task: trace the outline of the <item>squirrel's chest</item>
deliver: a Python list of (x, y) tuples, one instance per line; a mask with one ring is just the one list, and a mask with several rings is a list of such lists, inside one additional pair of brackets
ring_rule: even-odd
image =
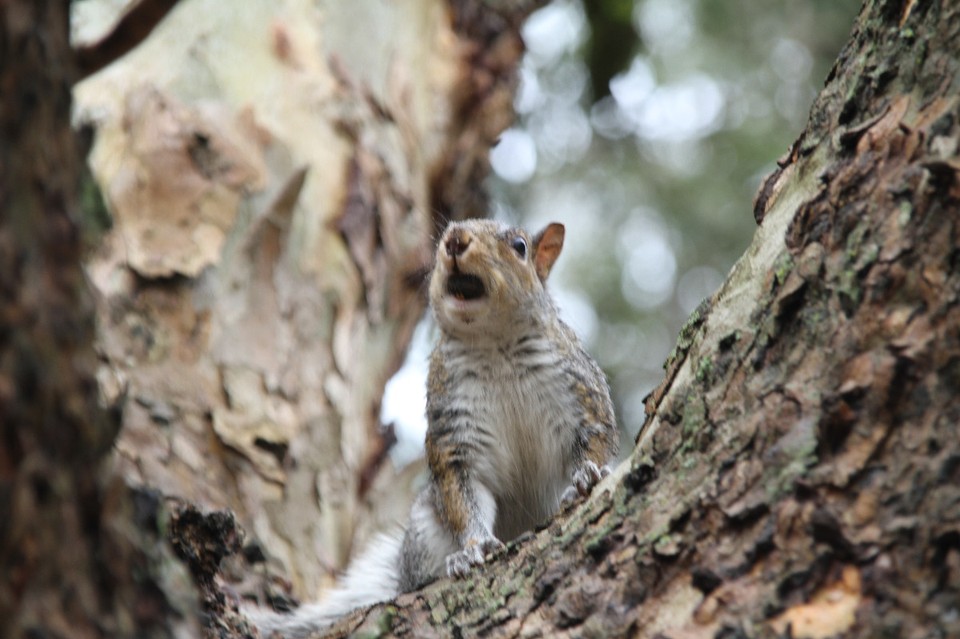
[(569, 481), (569, 466), (580, 412), (561, 358), (547, 347), (528, 349), (521, 353), (494, 353), (475, 358), (457, 393), (473, 407), (480, 427), (490, 434), (485, 446), (489, 461), (482, 470), (495, 492), (513, 495), (525, 501), (523, 491), (529, 489), (539, 493), (529, 498), (543, 501), (546, 494), (561, 491)]

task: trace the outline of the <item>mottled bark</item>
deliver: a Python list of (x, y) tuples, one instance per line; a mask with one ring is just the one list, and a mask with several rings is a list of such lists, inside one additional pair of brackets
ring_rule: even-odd
[[(243, 539), (230, 515), (203, 515), (188, 505), (167, 522), (163, 498), (235, 510), (299, 593), (309, 595), (352, 551), (355, 530), (371, 530), (371, 518), (395, 519), (408, 481), (384, 464), (385, 437), (377, 422), (379, 397), (424, 306), (418, 289), (429, 259), (431, 236), (443, 218), (482, 214), (487, 149), (509, 120), (520, 18), (531, 7), (376, 3), (251, 2), (236, 6), (192, 0), (171, 11), (152, 37), (76, 89), (76, 120), (97, 137), (91, 161), (97, 181), (81, 181), (79, 146), (69, 125), (72, 81), (133, 46), (146, 32), (126, 33), (123, 21), (101, 46), (79, 44), (79, 65), (68, 43), (68, 3), (10, 2), (3, 4), (0, 121), (3, 127), (0, 244), (3, 320), (0, 392), (2, 534), (0, 538), (0, 626), (3, 636), (191, 636), (195, 634), (198, 602), (214, 626), (230, 600), (214, 588), (214, 568)], [(106, 222), (105, 236), (93, 239), (84, 277), (80, 217), (86, 229)], [(200, 599), (159, 534), (166, 529), (200, 589)], [(122, 478), (161, 490), (130, 491)], [(99, 315), (97, 350), (93, 350), (94, 301)], [(168, 9), (172, 3), (143, 3), (138, 7)], [(160, 14), (150, 14), (141, 25), (154, 26)]]
[[(378, 421), (384, 384), (396, 370), (425, 304), (421, 285), (432, 255), (432, 238), (447, 219), (487, 213), (481, 184), (488, 171), (487, 151), (512, 118), (514, 71), (522, 50), (517, 29), (531, 2), (492, 7), (472, 2), (331, 2), (255, 0), (238, 7), (215, 0), (186, 0), (173, 9), (144, 44), (77, 87), (78, 118), (97, 132), (90, 161), (113, 224), (87, 264), (98, 298), (101, 388), (106, 402), (124, 415), (115, 455), (125, 477), (206, 509), (230, 509), (248, 532), (249, 556), (265, 555), (269, 570), (299, 598), (315, 598), (370, 534), (405, 518), (417, 466), (398, 473), (388, 460), (391, 432)], [(103, 28), (81, 16), (78, 39), (98, 41)], [(274, 584), (264, 593), (269, 597), (289, 590)]]
[(80, 191), (82, 161), (80, 147), (70, 126), (71, 88), (75, 71), (68, 38), (68, 3), (10, 0), (0, 6), (0, 356), (0, 620), (0, 637), (168, 637), (197, 627), (186, 615), (195, 611), (195, 596), (188, 580), (176, 584), (176, 574), (187, 575), (173, 558), (159, 531), (160, 502), (149, 493), (132, 493), (108, 471), (108, 455), (119, 425), (115, 416), (98, 409), (95, 368), (93, 303), (81, 268)]
[(811, 114), (807, 128), (758, 196), (756, 215), (762, 221), (752, 245), (720, 291), (693, 316), (667, 366), (666, 379), (648, 400), (649, 415), (634, 453), (585, 503), (462, 582), (443, 581), (345, 621), (338, 630), (389, 628), (392, 636), (447, 636), (455, 628), (464, 636), (811, 637), (951, 637), (960, 635), (960, 449), (956, 431), (960, 416), (960, 120), (960, 7), (955, 2), (868, 1)]

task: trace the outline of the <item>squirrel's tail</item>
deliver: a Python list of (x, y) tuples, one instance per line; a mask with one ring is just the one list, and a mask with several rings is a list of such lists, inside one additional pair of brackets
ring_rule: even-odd
[(275, 632), (287, 639), (302, 639), (330, 625), (347, 613), (357, 608), (392, 599), (399, 594), (399, 577), (400, 551), (404, 535), (384, 533), (376, 537), (368, 546), (348, 567), (346, 572), (322, 601), (303, 605), (288, 613), (279, 613), (257, 608), (245, 608), (243, 612), (260, 631), (261, 637), (268, 638)]

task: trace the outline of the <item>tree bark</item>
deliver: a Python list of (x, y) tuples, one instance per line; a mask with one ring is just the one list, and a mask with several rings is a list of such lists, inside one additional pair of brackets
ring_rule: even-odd
[(666, 366), (666, 378), (647, 400), (648, 416), (632, 456), (582, 504), (531, 538), (509, 545), (504, 559), (486, 565), (462, 582), (442, 581), (388, 605), (355, 614), (336, 628), (338, 633), (389, 628), (391, 636), (461, 636), (810, 637), (950, 637), (960, 635), (960, 447), (955, 433), (960, 416), (960, 161), (956, 152), (960, 143), (960, 7), (956, 3), (868, 0), (810, 115), (809, 125), (758, 194), (755, 213), (760, 223), (754, 241), (719, 292), (692, 316)]
[[(137, 2), (109, 36), (70, 51), (68, 3), (10, 1), (3, 4), (0, 121), (3, 125), (0, 254), (4, 322), (0, 386), (1, 541), (0, 632), (3, 636), (196, 636), (199, 601), (215, 626), (227, 600), (213, 587), (215, 567), (240, 541), (233, 518), (180, 507), (168, 524), (163, 499), (234, 509), (291, 576), (296, 591), (310, 593), (349, 553), (366, 512), (390, 518), (390, 489), (406, 490), (384, 459), (385, 439), (377, 423), (379, 396), (424, 306), (418, 288), (431, 253), (430, 237), (442, 219), (482, 214), (487, 149), (511, 117), (512, 74), (520, 52), (518, 25), (531, 3), (509, 3), (489, 11), (475, 5), (331, 3), (320, 16), (313, 2), (245, 3), (242, 13), (230, 5), (224, 26), (222, 3), (183, 1), (141, 47), (130, 50), (174, 3)], [(77, 88), (76, 120), (97, 138), (91, 161), (98, 183), (83, 179), (79, 146), (70, 128), (71, 86), (78, 77), (129, 50), (127, 57)], [(81, 231), (106, 222), (108, 228), (85, 263), (95, 296), (86, 288)], [(177, 551), (188, 563), (200, 597), (160, 536), (168, 528)], [(216, 37), (238, 32), (260, 38), (256, 52)], [(236, 78), (265, 64), (251, 86)], [(99, 315), (97, 349), (93, 348), (94, 304)], [(187, 48), (162, 46), (194, 34)], [(123, 479), (162, 491), (127, 488)], [(371, 26), (383, 37), (357, 37)], [(110, 410), (98, 407), (97, 387)], [(177, 76), (193, 63), (194, 76)]]
[(180, 563), (174, 560), (157, 526), (162, 508), (155, 495), (131, 492), (109, 472), (108, 455), (119, 425), (118, 419), (98, 408), (95, 372), (94, 307), (81, 267), (83, 240), (80, 227), (81, 148), (70, 126), (71, 88), (76, 75), (68, 35), (68, 3), (8, 0), (0, 8), (0, 188), (0, 462), (0, 637), (168, 637), (196, 630), (196, 595)]
[[(344, 620), (333, 634), (365, 630), (394, 635), (601, 636), (956, 636), (960, 579), (960, 459), (955, 429), (960, 415), (960, 230), (958, 224), (960, 8), (949, 2), (868, 0), (802, 135), (757, 197), (755, 241), (721, 290), (685, 327), (632, 455), (591, 497), (459, 583), (446, 580)], [(453, 216), (479, 211), (485, 149), (509, 116), (509, 73), (520, 51), (515, 28), (526, 7), (456, 4), (451, 12), (430, 4), (419, 32), (392, 29), (409, 43), (440, 32), (431, 54), (448, 57), (442, 90), (420, 77), (380, 83), (403, 46), (372, 47), (368, 37), (342, 59), (331, 31), (319, 50), (296, 3), (274, 22), (264, 12), (226, 32), (269, 26), (266, 49), (275, 86), (231, 85), (238, 49), (202, 37), (173, 61), (202, 60), (202, 75), (183, 85), (151, 66), (110, 67), (77, 92), (84, 119), (98, 125), (94, 166), (115, 225), (90, 264), (101, 320), (100, 387), (124, 418), (116, 462), (127, 476), (208, 508), (230, 506), (289, 570), (298, 592), (308, 592), (350, 551), (354, 531), (335, 529), (349, 514), (390, 511), (374, 487), (361, 495), (361, 470), (381, 457), (375, 403), (422, 303), (408, 281), (424, 270), (433, 210)], [(3, 127), (0, 248), (4, 359), (0, 364), (1, 504), (8, 525), (0, 530), (0, 617), (11, 636), (164, 636), (189, 633), (193, 590), (181, 586), (166, 553), (144, 530), (159, 530), (157, 498), (99, 478), (118, 423), (93, 400), (90, 302), (83, 290), (76, 219), (80, 165), (69, 123), (71, 70), (65, 4), (10, 0), (3, 5), (0, 122)], [(204, 593), (218, 595), (211, 574), (227, 544), (180, 546), (181, 555), (208, 561), (190, 565)], [(226, 538), (234, 533), (228, 517), (204, 518), (187, 509), (175, 526)], [(200, 0), (175, 8), (164, 24), (205, 32)], [(372, 26), (359, 14), (325, 16), (326, 24)], [(285, 94), (313, 96), (303, 110), (286, 110)], [(332, 442), (347, 453), (343, 460), (318, 457)], [(305, 141), (313, 125), (325, 131), (321, 148)], [(209, 87), (224, 89), (234, 101), (217, 100)]]
[[(119, 468), (129, 480), (206, 509), (230, 509), (250, 534), (247, 556), (266, 555), (269, 569), (300, 598), (314, 599), (371, 533), (404, 519), (417, 466), (398, 472), (387, 459), (392, 433), (378, 421), (383, 386), (398, 367), (425, 304), (422, 284), (432, 257), (432, 236), (450, 219), (484, 215), (488, 149), (511, 120), (514, 70), (520, 56), (519, 23), (534, 4), (528, 1), (489, 7), (471, 2), (328, 2), (257, 0), (238, 8), (216, 0), (186, 0), (171, 11), (144, 44), (77, 87), (78, 117), (97, 131), (91, 162), (113, 224), (87, 265), (98, 297), (101, 388), (108, 403), (124, 415), (116, 448)], [(124, 37), (100, 38), (103, 26), (80, 19), (80, 40), (123, 41)], [(287, 591), (271, 581), (267, 598)]]

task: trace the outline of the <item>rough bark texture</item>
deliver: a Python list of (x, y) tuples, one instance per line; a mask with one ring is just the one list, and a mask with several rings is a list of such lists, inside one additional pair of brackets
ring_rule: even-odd
[[(98, 297), (101, 390), (106, 402), (124, 415), (116, 448), (118, 465), (127, 478), (204, 509), (231, 509), (260, 549), (248, 548), (247, 556), (266, 555), (270, 570), (283, 578), (265, 594), (315, 598), (371, 532), (405, 518), (417, 466), (398, 474), (386, 458), (392, 434), (378, 422), (384, 384), (396, 369), (426, 302), (420, 286), (432, 255), (432, 238), (445, 219), (484, 215), (488, 149), (512, 119), (513, 76), (522, 49), (517, 31), (532, 2), (489, 7), (475, 3), (277, 0), (245, 1), (242, 10), (217, 0), (185, 0), (172, 10), (144, 44), (77, 87), (77, 118), (97, 132), (90, 160), (113, 224), (87, 265)], [(79, 15), (79, 41), (99, 40), (106, 21)]]
[(632, 456), (581, 506), (532, 538), (510, 545), (506, 560), (491, 563), (461, 583), (442, 581), (386, 606), (355, 614), (337, 629), (340, 634), (363, 629), (398, 636), (463, 635), (518, 636), (759, 637), (952, 637), (960, 635), (960, 458), (956, 430), (960, 415), (960, 159), (960, 7), (955, 2), (868, 1), (814, 108), (807, 128), (758, 196), (756, 215), (762, 221), (753, 244), (716, 296), (701, 307), (684, 330), (662, 385), (648, 399), (649, 416)]
[(106, 473), (108, 454), (118, 428), (117, 418), (98, 409), (95, 370), (93, 303), (81, 268), (82, 242), (79, 224), (81, 149), (70, 126), (71, 88), (75, 73), (68, 37), (68, 3), (8, 0), (0, 9), (0, 244), (0, 523), (0, 637), (167, 637), (197, 629), (195, 595), (185, 571), (173, 558), (160, 530), (161, 504), (151, 493), (131, 493), (122, 482)]

